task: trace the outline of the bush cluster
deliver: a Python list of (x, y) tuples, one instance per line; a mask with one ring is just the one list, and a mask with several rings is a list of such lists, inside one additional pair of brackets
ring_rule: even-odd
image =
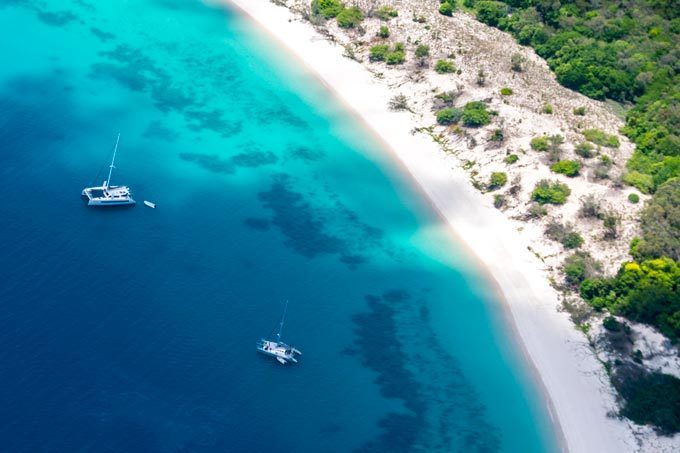
[(448, 125), (455, 124), (459, 122), (463, 116), (463, 111), (457, 108), (450, 107), (441, 110), (436, 113), (436, 119), (438, 124), (444, 125)]
[(617, 136), (608, 134), (600, 130), (596, 129), (588, 129), (583, 131), (583, 134), (586, 139), (591, 142), (601, 146), (613, 148), (617, 148), (620, 146), (620, 142)]
[(504, 96), (508, 96), (513, 94), (513, 90), (510, 88), (505, 87), (500, 89), (500, 94)]
[(384, 61), (389, 65), (402, 64), (405, 60), (405, 52), (403, 43), (396, 43), (391, 47), (387, 44), (379, 44), (372, 46), (369, 50), (369, 61)]
[(531, 199), (540, 204), (564, 204), (571, 193), (571, 191), (567, 185), (559, 182), (560, 181), (551, 181), (543, 179), (537, 183), (531, 195)]
[(562, 160), (557, 162), (550, 167), (551, 170), (556, 173), (563, 174), (569, 177), (574, 177), (578, 175), (580, 171), (581, 167), (581, 163), (577, 161), (571, 160)]
[(451, 0), (450, 3), (448, 0), (444, 0), (443, 2), (442, 0), (439, 9), (440, 14), (447, 16), (452, 16), (454, 11), (455, 11), (455, 0)]
[(493, 172), (490, 177), (489, 184), (488, 182), (487, 189), (490, 190), (495, 190), (505, 185), (508, 179), (506, 173), (502, 172)]
[(442, 60), (438, 60), (435, 64), (435, 68), (434, 68), (436, 72), (442, 74), (455, 72), (456, 69), (452, 61), (444, 59), (440, 59)]
[(468, 127), (480, 127), (490, 123), (490, 115), (484, 103), (479, 101), (474, 101), (466, 104), (463, 109), (463, 117), (462, 115), (463, 124)]

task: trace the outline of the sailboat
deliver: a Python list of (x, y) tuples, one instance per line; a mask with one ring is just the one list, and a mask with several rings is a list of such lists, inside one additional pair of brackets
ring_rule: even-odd
[(302, 355), (301, 351), (281, 341), (281, 336), (287, 310), (288, 304), (288, 300), (286, 303), (283, 314), (276, 337), (276, 341), (272, 340), (262, 339), (256, 345), (258, 351), (264, 354), (274, 357), (280, 363), (285, 365), (290, 362), (297, 363), (296, 355)]
[(103, 182), (102, 186), (85, 188), (82, 192), (82, 196), (88, 200), (88, 206), (128, 206), (135, 205), (135, 201), (131, 196), (131, 192), (128, 186), (111, 186), (110, 183), (120, 137), (118, 133), (111, 164), (109, 168), (108, 178)]

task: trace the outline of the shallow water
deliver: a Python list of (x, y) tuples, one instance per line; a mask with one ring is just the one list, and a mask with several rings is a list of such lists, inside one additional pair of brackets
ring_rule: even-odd
[[(450, 240), (439, 220), (364, 129), (278, 47), (236, 14), (188, 0), (145, 0), (112, 2), (0, 1), (0, 58), (0, 172), (2, 184), (0, 327), (0, 450), (13, 452), (64, 451), (267, 451), (271, 452), (424, 451), (550, 451), (556, 448), (546, 412), (504, 325), (501, 307), (473, 261)], [(104, 211), (87, 208), (79, 198), (82, 187), (102, 182), (117, 132), (122, 134), (113, 183), (130, 184), (139, 203), (135, 208)], [(283, 337), (305, 352), (299, 364), (285, 368), (255, 352), (255, 341), (275, 329), (286, 299), (291, 301)], [(144, 198), (158, 203), (155, 211), (142, 206)]]

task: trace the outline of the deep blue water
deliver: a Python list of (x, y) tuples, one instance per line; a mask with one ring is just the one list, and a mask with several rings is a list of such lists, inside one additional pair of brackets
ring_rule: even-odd
[[(0, 231), (0, 452), (322, 452), (478, 451), (535, 452), (555, 449), (547, 414), (503, 323), (501, 307), (474, 263), (450, 239), (438, 219), (363, 128), (277, 46), (237, 15), (192, 0), (74, 1), (0, 0), (0, 188), (2, 195)], [(159, 209), (92, 210), (79, 197), (82, 187), (101, 182), (118, 131), (122, 136), (113, 183), (130, 184), (138, 201), (154, 200)], [(254, 352), (255, 341), (275, 328), (286, 299), (291, 300), (284, 337), (305, 352), (299, 365), (285, 367)]]

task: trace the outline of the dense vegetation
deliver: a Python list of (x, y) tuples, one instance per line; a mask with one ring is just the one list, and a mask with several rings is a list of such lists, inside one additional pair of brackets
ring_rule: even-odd
[[(534, 47), (538, 54), (546, 60), (560, 83), (595, 99), (607, 99), (634, 104), (628, 113), (624, 133), (636, 143), (636, 152), (627, 164), (629, 173), (625, 181), (646, 193), (652, 193), (670, 178), (680, 175), (680, 32), (680, 7), (676, 0), (601, 0), (594, 2), (575, 0), (521, 0), (491, 1), (464, 0), (465, 5), (474, 8), (480, 21), (509, 32), (522, 44)], [(580, 110), (574, 114), (583, 115), (586, 110)]]

